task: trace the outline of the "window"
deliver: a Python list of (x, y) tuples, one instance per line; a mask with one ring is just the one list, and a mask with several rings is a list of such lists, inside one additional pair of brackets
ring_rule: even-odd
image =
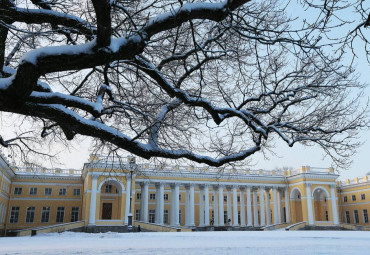
[(155, 193), (151, 193), (150, 196), (150, 200), (155, 200)]
[(11, 209), (10, 219), (10, 223), (18, 223), (19, 215), (19, 213), (20, 207), (14, 207), (14, 205)]
[(272, 194), (268, 193), (269, 198), (271, 201), (271, 195)]
[(105, 185), (105, 193), (112, 193), (112, 185), (108, 184), (109, 185)]
[(169, 211), (168, 210), (164, 210), (164, 216), (163, 221), (164, 219), (164, 224), (168, 224), (169, 222), (168, 223), (169, 215)]
[(57, 207), (57, 211), (56, 220), (57, 223), (61, 223), (64, 222), (64, 212), (65, 208), (63, 207)]
[(227, 199), (227, 196), (224, 196), (224, 200), (226, 203)]
[(326, 221), (329, 221), (329, 217), (327, 209), (325, 212), (325, 217)]
[(182, 213), (180, 209), (179, 212), (179, 222), (181, 226), (182, 218)]
[(241, 220), (240, 211), (238, 211), (238, 224), (240, 225), (241, 224)]
[(28, 207), (26, 211), (26, 223), (33, 223), (34, 221), (35, 207), (31, 206), (32, 207)]
[(214, 197), (213, 195), (211, 201), (213, 202), (214, 201)]
[(363, 209), (363, 213), (364, 223), (368, 223), (369, 222), (367, 209)]
[(65, 196), (66, 194), (66, 188), (60, 188), (59, 191), (59, 196)]
[(140, 219), (140, 209), (136, 209), (135, 212), (135, 220), (139, 221)]
[(169, 200), (169, 195), (168, 194), (164, 194), (164, 200)]
[(52, 188), (45, 188), (44, 190), (44, 194), (47, 195), (45, 196), (52, 195)]
[(141, 200), (141, 193), (136, 193), (136, 200)]
[(155, 223), (155, 210), (149, 210), (149, 223)]
[(225, 225), (228, 221), (228, 218), (227, 211), (224, 211), (224, 223)]
[(34, 188), (30, 188), (30, 190), (29, 194), (32, 195), (37, 195), (37, 188), (36, 187)]
[(181, 193), (179, 196), (179, 200), (181, 201)]
[(344, 202), (347, 202), (347, 196), (344, 196), (343, 199)]
[(350, 212), (349, 211), (345, 211), (346, 223), (349, 224), (350, 224)]
[(22, 191), (22, 188), (20, 187), (15, 187), (14, 191), (14, 195), (21, 195)]
[(80, 196), (81, 194), (81, 190), (79, 189), (74, 189), (73, 191), (73, 195), (76, 196)]
[(240, 202), (240, 196), (237, 196), (237, 202)]
[(72, 207), (71, 216), (71, 222), (74, 222), (79, 220), (79, 207)]
[(49, 222), (50, 212), (50, 207), (45, 207), (47, 206), (43, 207), (41, 217), (41, 222), (43, 223), (47, 223)]
[(286, 223), (287, 222), (286, 219), (286, 209), (287, 208), (283, 207), (283, 214), (284, 222)]
[(356, 201), (356, 195), (352, 195), (352, 201)]
[(354, 223), (356, 224), (360, 223), (359, 222), (358, 210), (354, 210)]
[(361, 194), (361, 200), (365, 200), (365, 194)]
[(259, 201), (259, 196), (257, 196), (257, 204)]

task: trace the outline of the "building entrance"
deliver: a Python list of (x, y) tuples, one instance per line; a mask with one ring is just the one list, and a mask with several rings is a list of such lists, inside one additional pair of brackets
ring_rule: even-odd
[(111, 220), (112, 218), (112, 203), (103, 203), (102, 214), (102, 219), (105, 220)]

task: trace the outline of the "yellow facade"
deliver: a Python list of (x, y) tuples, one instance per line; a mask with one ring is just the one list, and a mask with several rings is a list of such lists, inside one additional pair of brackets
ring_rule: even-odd
[[(184, 167), (175, 166), (158, 168), (146, 164), (138, 165), (132, 162), (133, 158), (125, 158), (118, 161), (105, 156), (93, 155), (81, 171), (75, 170), (47, 169), (11, 167), (4, 157), (0, 157), (0, 233), (23, 229), (30, 229), (67, 223), (74, 221), (82, 221), (85, 227), (104, 226), (128, 226), (130, 211), (136, 226), (141, 223), (146, 226), (153, 224), (153, 230), (163, 226), (186, 227), (191, 228), (217, 226), (231, 226), (239, 228), (261, 227), (305, 222), (309, 225), (338, 225), (342, 223), (369, 225), (367, 212), (370, 212), (370, 182), (366, 177), (344, 182), (337, 182), (338, 176), (332, 169), (318, 169), (305, 166), (293, 171), (242, 170)], [(130, 192), (132, 196), (130, 209)]]

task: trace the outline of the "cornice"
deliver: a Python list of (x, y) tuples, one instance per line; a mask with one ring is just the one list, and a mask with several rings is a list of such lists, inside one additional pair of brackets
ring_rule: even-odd
[(15, 181), (18, 179), (31, 179), (50, 180), (69, 180), (80, 181), (82, 180), (82, 176), (76, 176), (58, 175), (49, 175), (31, 174), (17, 174), (16, 177)]

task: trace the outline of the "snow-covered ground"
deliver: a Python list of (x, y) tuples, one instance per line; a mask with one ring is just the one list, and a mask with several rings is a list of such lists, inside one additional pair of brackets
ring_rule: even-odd
[(340, 231), (291, 231), (245, 232), (202, 232), (180, 233), (117, 233), (92, 234), (67, 232), (59, 234), (48, 234), (29, 237), (0, 238), (0, 254), (77, 254), (169, 254), (190, 254), (194, 255), (203, 254), (292, 254), (300, 255), (309, 254), (370, 254), (370, 232)]

